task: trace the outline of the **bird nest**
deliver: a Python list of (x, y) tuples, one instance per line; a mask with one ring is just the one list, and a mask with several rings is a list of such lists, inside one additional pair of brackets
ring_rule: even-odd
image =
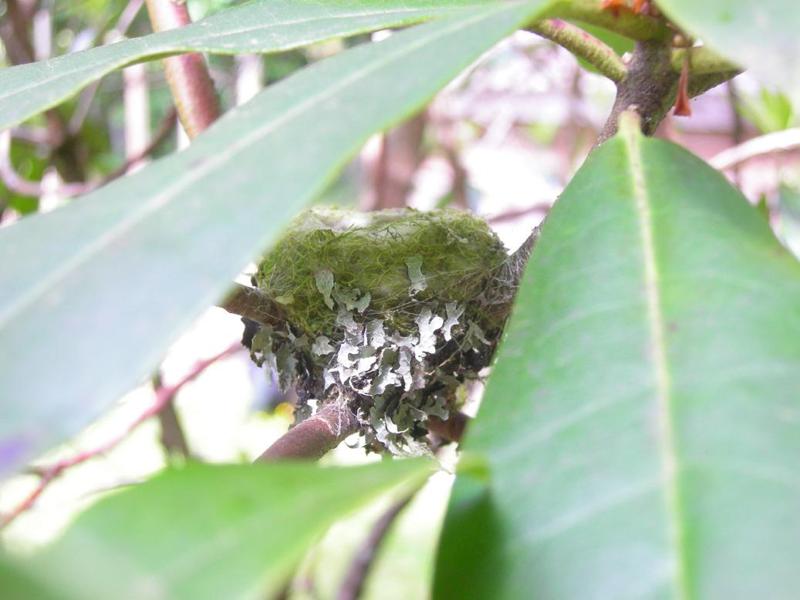
[(262, 326), (251, 340), (252, 359), (278, 373), (282, 387), (295, 386), (299, 399), (295, 419), (302, 421), (328, 402), (346, 403), (358, 419), (367, 449), (402, 454), (425, 453), (428, 420), (433, 417), (445, 420), (459, 405), (464, 382), (476, 378), (489, 362), (505, 321), (514, 288), (507, 275), (508, 256), (501, 242), (483, 220), (462, 211), (446, 210), (423, 212), (408, 209), (363, 213), (318, 207), (301, 214), (262, 262), (254, 279), (259, 288), (281, 305), (286, 321), (279, 327)]

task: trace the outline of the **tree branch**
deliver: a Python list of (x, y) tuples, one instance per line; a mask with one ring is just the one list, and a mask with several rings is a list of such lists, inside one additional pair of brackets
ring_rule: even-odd
[[(164, 59), (165, 72), (181, 122), (189, 137), (193, 138), (207, 128), (220, 114), (217, 96), (202, 54), (198, 53), (191, 53)], [(181, 27), (191, 22), (186, 2), (178, 0), (146, 0), (147, 8), (154, 31), (162, 31)]]
[(209, 367), (220, 360), (240, 350), (242, 346), (237, 342), (218, 354), (207, 359), (199, 361), (185, 376), (172, 386), (158, 387), (155, 392), (155, 398), (150, 407), (142, 413), (119, 434), (97, 447), (73, 455), (46, 467), (33, 469), (40, 477), (39, 484), (20, 504), (9, 513), (0, 517), (0, 530), (6, 527), (22, 514), (32, 507), (50, 483), (68, 469), (110, 451), (125, 439), (144, 422), (160, 413), (183, 387), (195, 379)]
[(358, 430), (358, 422), (356, 417), (345, 403), (330, 402), (322, 407), (315, 415), (301, 422), (289, 430), (256, 459), (256, 462), (268, 462), (291, 459), (317, 460), (336, 447), (346, 438)]
[(598, 144), (613, 136), (617, 131), (619, 118), (624, 112), (633, 109), (641, 116), (641, 125), (644, 135), (652, 135), (666, 114), (674, 101), (679, 75), (672, 67), (670, 47), (661, 41), (637, 42), (628, 71), (627, 77), (618, 84), (616, 98), (610, 115), (598, 139)]
[(547, 19), (534, 23), (527, 29), (558, 44), (592, 65), (601, 73), (616, 83), (621, 82), (626, 75), (627, 70), (622, 60), (613, 49), (597, 38), (576, 26), (559, 19)]

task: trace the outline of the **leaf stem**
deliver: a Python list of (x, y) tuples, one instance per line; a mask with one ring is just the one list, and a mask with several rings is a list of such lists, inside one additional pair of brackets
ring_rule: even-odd
[(559, 19), (547, 19), (533, 23), (533, 24), (527, 29), (558, 44), (589, 63), (601, 73), (616, 83), (622, 82), (627, 72), (626, 66), (616, 52), (602, 41), (576, 26)]
[(636, 14), (632, 11), (621, 11), (617, 14), (604, 8), (602, 0), (556, 0), (548, 5), (544, 13), (545, 17), (562, 19), (581, 22), (602, 27), (638, 41), (659, 40), (667, 40), (672, 38), (674, 32), (663, 19), (643, 14)]
[(682, 48), (673, 50), (672, 55), (672, 63), (673, 69), (677, 72), (681, 71), (687, 52), (689, 53), (688, 61), (690, 73), (694, 76), (740, 71), (740, 69), (737, 65), (725, 59), (706, 47), (695, 47), (690, 49)]

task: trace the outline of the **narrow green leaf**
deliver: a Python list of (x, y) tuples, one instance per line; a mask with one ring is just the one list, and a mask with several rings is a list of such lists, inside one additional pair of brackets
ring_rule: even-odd
[(800, 554), (800, 325), (800, 264), (777, 242), (766, 222), (721, 175), (679, 147), (660, 140), (642, 138), (634, 126), (594, 151), (548, 216), (523, 281), (517, 305), (482, 407), (466, 442), (467, 450), (487, 456), (491, 478), (484, 484), (469, 475), (459, 477), (440, 549), (436, 590), (438, 598), (756, 598), (793, 598), (800, 590), (796, 557)]
[(32, 216), (0, 232), (0, 424), (0, 473), (79, 430), (128, 389), (146, 379), (169, 344), (207, 307), (222, 297), (229, 279), (265, 248), (298, 208), (315, 197), (369, 136), (418, 111), (434, 94), (487, 49), (533, 16), (540, 0), (489, 6), (402, 32), (378, 44), (358, 47), (316, 64), (270, 88), (248, 104), (231, 112), (193, 142), (191, 147), (50, 214)]
[(800, 13), (796, 0), (658, 0), (658, 7), (686, 31), (702, 39), (705, 44), (751, 71), (763, 82), (789, 92), (796, 100), (800, 95), (800, 63), (797, 59), (800, 55)]
[[(81, 600), (132, 599), (207, 600), (272, 598), (282, 587), (303, 554), (337, 520), (397, 486), (418, 487), (432, 472), (431, 462), (419, 460), (405, 461), (398, 460), (351, 468), (326, 468), (300, 463), (230, 466), (191, 465), (179, 470), (168, 471), (143, 484), (105, 499), (82, 515), (62, 539), (25, 565), (26, 575), (43, 588), (57, 590), (60, 597)], [(7, 575), (0, 572), (0, 589), (5, 589)]]
[(67, 99), (86, 85), (115, 70), (130, 64), (184, 52), (196, 51), (223, 54), (248, 53), (275, 53), (338, 37), (350, 36), (385, 28), (409, 25), (435, 17), (451, 14), (470, 6), (481, 4), (478, 0), (386, 0), (371, 2), (356, 0), (263, 0), (228, 9), (196, 23), (179, 29), (152, 34), (35, 63), (0, 70), (0, 130), (20, 122)]

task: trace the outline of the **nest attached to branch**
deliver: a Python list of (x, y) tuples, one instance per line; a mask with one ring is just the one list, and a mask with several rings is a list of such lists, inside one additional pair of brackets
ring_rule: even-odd
[(295, 415), (298, 423), (316, 412), (322, 405), (333, 402), (346, 405), (356, 416), (368, 450), (407, 454), (427, 453), (427, 423), (430, 416), (444, 420), (463, 403), (464, 382), (478, 378), (490, 361), (505, 322), (519, 275), (501, 242), (484, 221), (468, 213), (449, 209), (426, 212), (404, 209), (365, 213), (318, 207), (300, 214), (261, 264), (253, 282), (281, 307), (284, 319), (279, 326), (261, 326), (251, 340), (252, 359), (276, 372), (283, 387), (295, 386), (299, 400)]

